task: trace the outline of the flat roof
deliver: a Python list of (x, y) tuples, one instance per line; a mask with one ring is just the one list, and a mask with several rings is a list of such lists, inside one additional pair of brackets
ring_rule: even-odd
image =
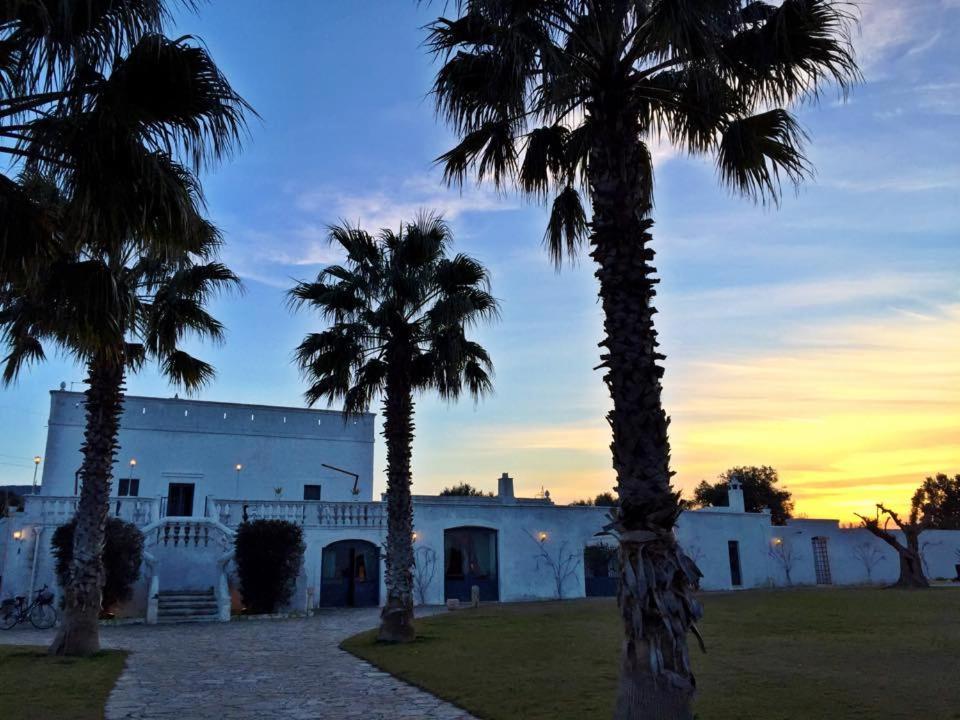
[[(193, 399), (178, 397), (168, 397), (144, 396), (125, 394), (124, 401), (149, 401), (171, 403), (183, 403), (195, 405), (240, 407), (244, 408), (274, 410), (288, 412), (295, 412), (315, 414), (322, 414), (342, 416), (343, 412), (339, 410), (270, 405)], [(86, 394), (81, 392), (55, 389), (50, 391), (50, 395), (59, 395), (81, 398)], [(356, 415), (366, 417), (375, 417), (376, 413), (364, 412)]]

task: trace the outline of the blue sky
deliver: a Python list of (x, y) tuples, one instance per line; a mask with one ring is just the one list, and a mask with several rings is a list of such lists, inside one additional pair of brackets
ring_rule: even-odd
[[(960, 140), (956, 132), (960, 115), (960, 6), (959, 0), (876, 0), (862, 5), (863, 26), (856, 43), (867, 80), (846, 103), (828, 93), (818, 106), (799, 110), (817, 176), (778, 210), (758, 207), (719, 188), (711, 163), (657, 149), (655, 233), (661, 277), (660, 328), (668, 368), (664, 384), (679, 485), (688, 488), (734, 464), (774, 464), (797, 497), (800, 512), (841, 517), (880, 500), (901, 504), (923, 476), (939, 470), (960, 473)], [(610, 487), (605, 390), (595, 367), (601, 320), (589, 261), (554, 272), (540, 246), (545, 209), (483, 188), (446, 189), (430, 161), (450, 146), (452, 136), (434, 117), (428, 92), (434, 70), (420, 29), (440, 7), (397, 0), (342, 2), (213, 0), (196, 15), (181, 15), (171, 33), (199, 35), (232, 82), (259, 112), (241, 155), (204, 178), (211, 215), (226, 233), (225, 260), (245, 278), (246, 294), (217, 302), (215, 311), (230, 329), (226, 345), (203, 350), (220, 374), (200, 399), (300, 405), (303, 384), (290, 362), (292, 348), (320, 322), (307, 314), (292, 315), (284, 305), (284, 290), (336, 258), (324, 241), (324, 226), (343, 217), (371, 228), (394, 224), (423, 207), (445, 211), (457, 235), (457, 246), (487, 263), (504, 310), (501, 323), (478, 332), (497, 364), (496, 395), (484, 401), (450, 406), (427, 396), (418, 403), (414, 490), (427, 493), (463, 479), (490, 489), (501, 471), (513, 473), (520, 492), (531, 494), (545, 486), (561, 501), (594, 494)], [(53, 358), (0, 395), (0, 482), (30, 482), (32, 455), (43, 452), (49, 389), (84, 378), (81, 369)], [(174, 392), (148, 370), (129, 381), (130, 393), (170, 395)], [(377, 444), (377, 489), (382, 489), (382, 445)]]

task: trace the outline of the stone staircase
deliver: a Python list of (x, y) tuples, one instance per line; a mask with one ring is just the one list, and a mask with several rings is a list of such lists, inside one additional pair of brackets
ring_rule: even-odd
[(158, 593), (157, 622), (162, 623), (205, 622), (214, 622), (218, 620), (218, 605), (213, 588), (206, 590), (189, 591), (185, 590), (173, 591), (162, 591)]

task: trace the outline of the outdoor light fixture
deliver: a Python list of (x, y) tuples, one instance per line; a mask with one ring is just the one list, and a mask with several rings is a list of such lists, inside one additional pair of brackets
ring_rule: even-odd
[(545, 532), (541, 531), (538, 535), (538, 540), (542, 543), (546, 541), (549, 535)]
[(32, 489), (32, 494), (36, 496), (37, 490), (37, 473), (39, 465), (42, 459), (39, 455), (35, 455), (33, 460), (35, 467), (33, 476)]
[(412, 541), (415, 542), (418, 540), (418, 533), (415, 531), (413, 531), (412, 534)]
[(22, 541), (23, 539), (23, 531), (21, 530), (15, 530), (13, 533), (13, 539), (17, 541)]
[(359, 482), (359, 474), (334, 466), (322, 462), (321, 466), (335, 471), (351, 477), (354, 479), (354, 484), (351, 493), (354, 495), (359, 495), (360, 491), (358, 486)]
[(773, 544), (775, 545), (779, 545), (783, 543), (783, 542), (782, 538), (776, 537), (774, 538), (773, 539)]
[(235, 470), (238, 472), (242, 470), (243, 468), (242, 464), (238, 463), (237, 465), (236, 463)]

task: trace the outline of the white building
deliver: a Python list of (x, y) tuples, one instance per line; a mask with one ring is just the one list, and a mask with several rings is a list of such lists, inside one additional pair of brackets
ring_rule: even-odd
[[(134, 597), (121, 613), (154, 620), (206, 614), (226, 620), (240, 604), (231, 562), (234, 530), (243, 518), (285, 518), (302, 526), (307, 550), (291, 609), (300, 610), (321, 606), (379, 604), (385, 597), (381, 568), (386, 529), (384, 504), (372, 498), (374, 427), (372, 414), (347, 421), (337, 412), (131, 396), (126, 398), (110, 513), (136, 523), (145, 533), (145, 561)], [(512, 479), (503, 474), (495, 497), (414, 496), (416, 568), (423, 602), (435, 604), (450, 598), (469, 599), (472, 586), (478, 586), (482, 600), (518, 601), (615, 593), (616, 580), (603, 552), (586, 549), (612, 540), (596, 535), (607, 521), (608, 508), (554, 505), (548, 498), (516, 498)], [(789, 584), (891, 582), (898, 576), (896, 553), (865, 531), (841, 529), (835, 520), (795, 520), (784, 526), (772, 526), (769, 513), (744, 513), (742, 490), (734, 485), (729, 507), (684, 512), (677, 527), (679, 540), (703, 571), (704, 590), (779, 586)], [(51, 392), (51, 411), (41, 494), (27, 498), (26, 509), (0, 522), (0, 600), (55, 581), (49, 543), (53, 530), (74, 514), (84, 417), (81, 393)], [(930, 531), (921, 536), (929, 577), (955, 577), (960, 532)]]

